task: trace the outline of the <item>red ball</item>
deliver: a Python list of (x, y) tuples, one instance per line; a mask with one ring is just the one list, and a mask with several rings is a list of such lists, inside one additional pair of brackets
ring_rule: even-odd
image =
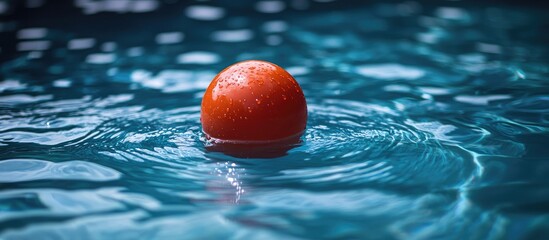
[(221, 142), (232, 143), (264, 143), (282, 141), (291, 138), (299, 137), (305, 129), (307, 118), (307, 105), (302, 89), (293, 77), (282, 68), (270, 62), (255, 60), (250, 60), (234, 64), (221, 71), (213, 80), (208, 87), (203, 97), (201, 108), (201, 121), (203, 130), (207, 137)]

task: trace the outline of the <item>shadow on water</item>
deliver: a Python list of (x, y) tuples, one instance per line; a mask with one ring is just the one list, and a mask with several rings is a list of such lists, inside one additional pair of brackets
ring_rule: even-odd
[(299, 147), (302, 143), (300, 136), (296, 136), (289, 139), (272, 143), (251, 143), (247, 144), (237, 143), (207, 143), (205, 147), (207, 151), (223, 153), (230, 156), (240, 158), (250, 158), (269, 159), (281, 157), (288, 155), (288, 151), (296, 147)]

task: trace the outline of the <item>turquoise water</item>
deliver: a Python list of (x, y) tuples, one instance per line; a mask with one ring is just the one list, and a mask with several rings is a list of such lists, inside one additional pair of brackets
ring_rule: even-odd
[[(406, 2), (355, 4), (342, 1), (271, 1), (239, 3), (188, 2), (140, 0), (135, 2), (117, 1), (77, 1), (62, 4), (51, 1), (0, 1), (0, 61), (0, 239), (428, 239), (543, 239), (549, 236), (549, 58), (548, 16), (543, 8), (506, 4), (494, 6), (457, 2), (418, 3)], [(273, 159), (238, 158), (210, 150), (199, 123), (202, 93), (216, 73), (234, 62), (248, 59), (265, 59), (286, 68), (302, 86), (308, 102), (309, 121), (301, 142), (284, 155)]]

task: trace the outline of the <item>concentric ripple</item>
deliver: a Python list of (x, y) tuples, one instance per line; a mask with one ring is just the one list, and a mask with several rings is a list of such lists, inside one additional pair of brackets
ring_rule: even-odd
[(120, 173), (112, 169), (107, 168), (97, 164), (83, 161), (72, 161), (60, 163), (52, 163), (47, 161), (30, 159), (12, 159), (8, 160), (0, 161), (0, 182), (5, 183), (40, 180), (77, 180), (100, 181), (108, 181), (120, 178)]
[[(472, 155), (458, 147), (442, 142), (432, 133), (408, 125), (406, 117), (401, 115), (395, 110), (377, 105), (345, 100), (331, 99), (309, 104), (310, 116), (309, 126), (304, 137), (302, 146), (292, 150), (292, 157), (288, 157), (276, 167), (270, 164), (266, 164), (270, 170), (262, 173), (270, 176), (263, 176), (260, 185), (297, 185), (306, 188), (332, 189), (337, 188), (353, 188), (369, 185), (392, 187), (411, 187), (435, 189), (453, 188), (465, 183), (478, 172)], [(418, 159), (410, 162), (406, 159)]]

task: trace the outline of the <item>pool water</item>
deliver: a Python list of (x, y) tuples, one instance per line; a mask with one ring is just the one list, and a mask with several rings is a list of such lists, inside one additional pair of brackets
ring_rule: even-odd
[[(0, 2), (0, 239), (429, 239), (546, 239), (549, 234), (549, 43), (547, 10), (536, 5), (527, 7), (510, 2), (497, 5), (457, 1), (421, 3), (412, 1), (357, 3), (346, 1), (310, 1), (210, 2), (78, 0), (73, 2), (33, 0)], [(302, 86), (308, 103), (309, 121), (300, 143), (276, 158), (240, 158), (207, 149), (209, 145), (200, 129), (200, 105), (203, 92), (215, 74), (231, 63), (250, 58), (271, 61), (287, 69)]]

